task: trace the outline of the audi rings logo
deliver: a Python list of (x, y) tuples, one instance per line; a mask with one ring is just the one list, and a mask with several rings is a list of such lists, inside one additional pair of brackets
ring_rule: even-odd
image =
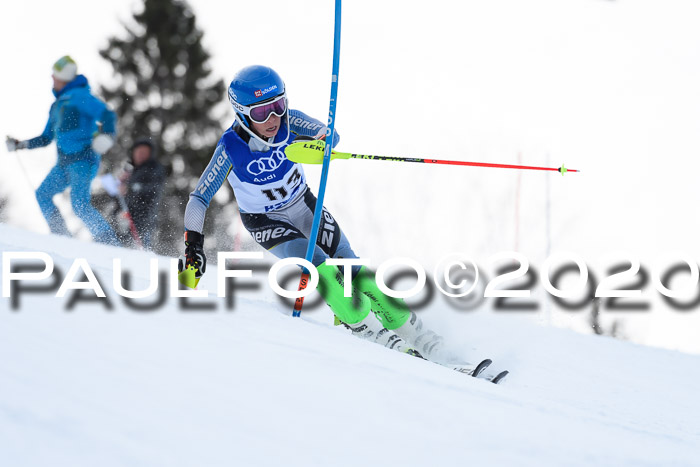
[(247, 168), (248, 172), (255, 176), (261, 175), (263, 173), (268, 172), (272, 172), (279, 168), (286, 159), (284, 152), (277, 147), (271, 156), (253, 160), (248, 164)]

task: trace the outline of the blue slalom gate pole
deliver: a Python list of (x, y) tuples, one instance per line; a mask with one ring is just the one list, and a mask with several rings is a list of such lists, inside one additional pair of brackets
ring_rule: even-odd
[[(335, 0), (335, 17), (334, 38), (331, 92), (325, 150), (323, 160), (321, 179), (315, 208), (313, 221), (307, 249), (305, 259), (311, 263), (316, 245), (320, 223), (331, 157), (332, 146), (335, 130), (335, 121), (338, 84), (340, 49), (341, 11), (341, 0)], [(296, 298), (293, 314), (294, 317), (299, 317), (303, 304), (303, 297)], [(309, 278), (309, 273), (305, 268), (300, 281), (299, 290), (305, 289)]]

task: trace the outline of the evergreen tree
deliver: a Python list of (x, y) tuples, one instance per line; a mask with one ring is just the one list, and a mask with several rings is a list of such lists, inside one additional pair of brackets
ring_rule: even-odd
[(225, 87), (223, 80), (212, 78), (209, 63), (210, 54), (202, 46), (203, 32), (197, 27), (194, 11), (184, 0), (144, 0), (143, 10), (133, 15), (134, 25), (125, 25), (126, 37), (110, 37), (107, 45), (99, 54), (113, 66), (116, 83), (101, 87), (102, 94), (119, 116), (119, 132), (118, 143), (110, 153), (109, 160), (126, 160), (133, 140), (148, 135), (159, 147), (160, 160), (168, 170), (168, 181), (159, 215), (158, 235), (155, 250), (169, 255), (180, 250), (182, 241), (182, 220), (187, 197), (210, 158), (222, 130), (222, 112), (216, 113), (224, 101)]

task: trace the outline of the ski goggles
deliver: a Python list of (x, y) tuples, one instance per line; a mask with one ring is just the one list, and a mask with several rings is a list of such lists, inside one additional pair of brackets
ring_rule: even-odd
[(287, 110), (287, 101), (286, 96), (284, 93), (271, 101), (243, 108), (242, 113), (250, 118), (254, 123), (265, 123), (273, 114), (281, 118), (284, 116)]

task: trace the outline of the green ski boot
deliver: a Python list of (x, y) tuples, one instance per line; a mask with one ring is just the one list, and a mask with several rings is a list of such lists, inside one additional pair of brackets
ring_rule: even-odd
[(372, 311), (370, 300), (366, 295), (354, 289), (351, 297), (344, 297), (344, 280), (343, 275), (337, 267), (323, 263), (316, 268), (319, 274), (319, 292), (334, 313), (336, 322), (339, 321), (352, 331), (353, 335), (379, 344), (384, 346), (413, 356), (422, 357), (415, 349), (411, 348), (409, 344), (394, 332), (385, 328)]
[(422, 321), (415, 313), (411, 311), (402, 299), (390, 297), (383, 293), (376, 284), (375, 275), (369, 268), (363, 265), (353, 281), (353, 286), (369, 298), (372, 310), (385, 328), (393, 331), (428, 358), (436, 357), (441, 353), (443, 346), (443, 338), (431, 330), (425, 328)]

